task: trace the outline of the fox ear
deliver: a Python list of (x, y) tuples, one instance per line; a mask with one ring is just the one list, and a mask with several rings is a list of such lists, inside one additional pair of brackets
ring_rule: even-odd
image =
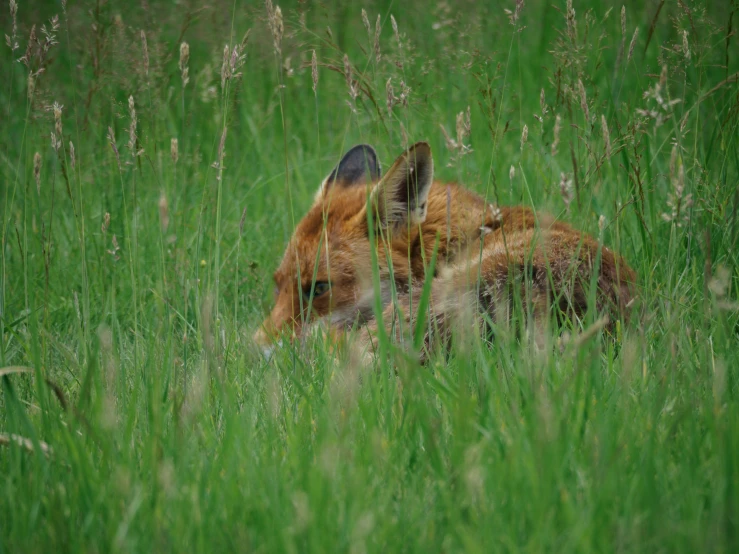
[(371, 183), (378, 180), (381, 176), (381, 170), (376, 151), (370, 145), (362, 144), (353, 147), (344, 155), (339, 163), (326, 178), (323, 182), (317, 194), (316, 199), (320, 199), (324, 195), (328, 188), (336, 185), (346, 187), (361, 184)]
[(371, 194), (370, 203), (375, 212), (379, 225), (384, 228), (401, 226), (407, 223), (416, 224), (424, 222), (427, 214), (427, 202), (430, 189), (433, 179), (433, 159), (429, 144), (425, 142), (419, 142), (412, 146), (398, 158), (382, 179), (374, 188)]

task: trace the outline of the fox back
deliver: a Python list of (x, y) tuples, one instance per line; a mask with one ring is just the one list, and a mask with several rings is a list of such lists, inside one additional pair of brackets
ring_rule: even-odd
[[(350, 149), (320, 186), (311, 208), (298, 224), (274, 276), (276, 287), (275, 306), (253, 338), (266, 349), (280, 336), (301, 337), (309, 323), (321, 321), (340, 331), (361, 323), (375, 328), (376, 288), (373, 283), (373, 263), (377, 265), (381, 306), (391, 313), (399, 303), (408, 323), (413, 319), (412, 294), (424, 281), (433, 256), (436, 263), (431, 285), (431, 319), (443, 336), (458, 315), (471, 310), (483, 319), (498, 322), (509, 319), (515, 297), (521, 298), (535, 321), (553, 316), (556, 320), (581, 318), (587, 311), (593, 290), (596, 311), (606, 313), (611, 321), (628, 315), (636, 275), (621, 257), (571, 226), (525, 207), (495, 207), (476, 194), (456, 184), (435, 182), (431, 148), (421, 141), (405, 151), (383, 175), (374, 149), (364, 144)], [(426, 333), (426, 346), (431, 346), (434, 333)]]

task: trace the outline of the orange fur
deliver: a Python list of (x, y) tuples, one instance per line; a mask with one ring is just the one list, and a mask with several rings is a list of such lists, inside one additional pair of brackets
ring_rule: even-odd
[[(420, 290), (438, 238), (437, 259), (431, 294), (431, 327), (442, 334), (426, 333), (426, 344), (429, 348), (435, 336), (447, 336), (449, 327), (464, 312), (485, 313), (497, 323), (510, 317), (514, 292), (518, 293), (536, 322), (550, 315), (578, 318), (586, 313), (591, 280), (597, 271), (595, 309), (612, 317), (627, 317), (636, 276), (622, 258), (593, 239), (566, 224), (522, 206), (494, 208), (480, 196), (456, 184), (434, 181), (431, 153), (427, 143), (418, 143), (401, 155), (381, 179), (373, 149), (365, 146), (353, 148), (324, 183), (314, 204), (297, 226), (274, 277), (278, 289), (274, 308), (254, 337), (263, 346), (285, 331), (298, 338), (305, 330), (305, 322), (327, 321), (332, 328), (345, 329), (358, 323), (376, 327), (373, 313), (372, 254), (374, 250), (378, 264), (385, 324), (396, 312), (390, 295), (394, 289), (407, 323), (412, 322), (411, 292)], [(371, 240), (369, 214), (374, 222), (375, 239)], [(323, 292), (309, 296), (315, 282)]]

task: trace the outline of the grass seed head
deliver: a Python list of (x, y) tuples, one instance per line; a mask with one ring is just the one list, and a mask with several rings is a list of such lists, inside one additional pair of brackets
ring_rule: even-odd
[(113, 131), (112, 127), (108, 126), (108, 133), (107, 137), (112, 150), (113, 150), (118, 166), (120, 173), (121, 168), (120, 155), (116, 144), (115, 135)]
[(148, 78), (150, 60), (149, 59), (149, 55), (146, 35), (143, 29), (140, 32), (141, 41), (142, 45), (142, 50), (144, 69), (144, 73)]
[(392, 78), (390, 77), (386, 82), (386, 100), (388, 115), (390, 115), (394, 106), (397, 102), (397, 98), (394, 94), (394, 90), (392, 84)]
[(561, 176), (559, 186), (561, 195), (564, 203), (568, 212), (571, 203), (573, 199), (573, 184), (572, 179), (568, 177), (566, 173), (561, 172)]
[(18, 6), (16, 0), (10, 0), (9, 5), (10, 12), (12, 23), (12, 31), (10, 36), (5, 35), (6, 41), (7, 46), (11, 49), (11, 53), (13, 53), (19, 48), (19, 44), (17, 40), (17, 12)]
[(318, 71), (318, 67), (316, 51), (313, 49), (311, 60), (311, 68), (312, 86), (314, 93), (317, 93), (318, 77), (319, 79)]
[(687, 30), (683, 30), (682, 35), (682, 48), (683, 54), (686, 60), (690, 60), (691, 55), (689, 47), (688, 38), (688, 32)]
[(137, 141), (137, 119), (135, 107), (134, 97), (130, 94), (128, 101), (129, 113), (130, 119), (128, 148), (131, 150), (133, 157), (136, 157), (137, 153), (136, 149)]
[(520, 145), (521, 143), (521, 149), (523, 152), (524, 146), (528, 139), (528, 131), (529, 133), (528, 127), (525, 123), (522, 130)]
[(162, 233), (166, 233), (169, 224), (169, 220), (168, 201), (163, 190), (159, 199), (158, 205), (160, 220), (160, 224)]
[(668, 72), (667, 65), (663, 65), (661, 70), (659, 84), (659, 91), (666, 91), (667, 80)]
[(540, 106), (542, 117), (546, 114), (548, 110), (546, 102), (546, 98), (544, 89), (543, 87), (540, 91)]
[(242, 213), (239, 226), (240, 235), (243, 235), (247, 212), (247, 205), (245, 205), (243, 210)]
[(178, 154), (178, 139), (176, 138), (171, 138), (170, 149), (171, 158), (173, 163), (177, 165), (179, 155)]
[(515, 0), (515, 7), (513, 11), (506, 9), (505, 11), (507, 14), (511, 25), (515, 26), (519, 19), (524, 4), (524, 0)]
[(390, 16), (392, 26), (396, 41), (397, 41), (398, 47), (400, 50), (402, 47), (401, 41), (400, 37), (397, 23), (393, 15)]
[(367, 31), (368, 35), (369, 38), (372, 39), (372, 31), (371, 27), (366, 10), (362, 7), (361, 13), (362, 21)]
[(180, 45), (180, 51), (179, 66), (181, 73), (181, 78), (183, 87), (186, 87), (189, 82), (189, 61), (190, 51), (189, 44), (183, 41)]
[(444, 137), (447, 149), (453, 152), (457, 150), (458, 146), (457, 141), (450, 136), (443, 125), (441, 124), (439, 125)]
[(677, 227), (681, 227), (688, 222), (689, 216), (689, 209), (693, 204), (692, 194), (685, 194), (685, 180), (684, 165), (680, 159), (677, 145), (674, 145), (672, 150), (670, 162), (670, 180), (672, 184), (672, 191), (668, 194), (667, 205), (670, 211), (661, 213), (662, 220), (674, 223)]
[(621, 31), (623, 39), (625, 40), (626, 30), (626, 9), (625, 5), (623, 5), (621, 11), (621, 15), (620, 19), (621, 25)]
[(352, 101), (356, 100), (359, 93), (358, 86), (353, 79), (352, 70), (348, 55), (344, 53), (343, 61), (344, 73), (350, 97), (352, 98)]
[(567, 36), (572, 44), (576, 44), (577, 40), (576, 13), (574, 9), (572, 0), (567, 0), (566, 5)]
[(460, 111), (456, 118), (456, 133), (458, 145), (462, 143), (464, 139), (466, 134), (464, 118), (464, 113)]
[(35, 89), (35, 80), (36, 74), (30, 72), (27, 79), (27, 95), (29, 100), (32, 100), (34, 95)]
[(271, 0), (266, 0), (265, 5), (267, 12), (268, 23), (273, 39), (273, 43), (275, 52), (279, 57), (282, 54), (281, 45), (284, 32), (284, 28), (281, 9), (279, 6), (274, 7)]
[(352, 84), (352, 80), (351, 67), (349, 59), (347, 54), (344, 54), (343, 61), (343, 65), (346, 82), (348, 87), (351, 88)]
[(374, 37), (373, 48), (376, 62), (379, 63), (381, 60), (380, 40), (381, 26), (381, 18), (379, 14), (378, 14), (375, 25)]
[(611, 144), (609, 131), (606, 119), (603, 114), (601, 117), (601, 122), (606, 155), (609, 159), (611, 156)]
[(581, 109), (582, 109), (587, 123), (590, 121), (590, 117), (585, 88), (583, 84), (581, 79), (578, 79), (578, 90), (580, 102)]
[(554, 136), (551, 148), (551, 155), (556, 157), (559, 142), (561, 127), (561, 116), (558, 114), (555, 119), (555, 123), (553, 133)]
[(223, 162), (225, 158), (226, 154), (225, 147), (225, 143), (227, 135), (228, 128), (224, 125), (219, 143), (219, 144), (217, 161), (211, 165), (217, 170), (217, 174), (216, 179), (221, 182), (224, 167)]
[(34, 47), (36, 46), (38, 42), (36, 34), (36, 25), (34, 24), (31, 28), (29, 35), (29, 39), (27, 45), (24, 55), (18, 60), (25, 65), (30, 69), (33, 52)]
[(61, 141), (63, 133), (61, 115), (62, 117), (62, 112), (63, 106), (55, 102), (52, 107), (55, 123), (55, 131), (58, 136), (60, 141)]
[(405, 81), (401, 80), (400, 84), (401, 90), (398, 101), (402, 107), (408, 108), (409, 104), (409, 100), (411, 89), (410, 87), (406, 85)]
[(636, 42), (639, 33), (639, 29), (638, 26), (635, 30), (630, 43), (627, 59), (627, 61), (630, 61), (632, 57)]
[(40, 182), (41, 160), (41, 156), (39, 152), (35, 152), (33, 160), (33, 168), (34, 178), (37, 185), (37, 191), (40, 196)]
[(221, 76), (222, 90), (225, 90), (225, 85), (230, 76), (229, 71), (230, 73), (229, 47), (228, 45), (224, 45), (222, 60)]
[(63, 137), (62, 118), (61, 120), (63, 106), (54, 101), (52, 108), (54, 119), (54, 131), (51, 132), (51, 141), (52, 147), (57, 153), (62, 144)]
[(112, 249), (107, 250), (108, 254), (112, 257), (114, 261), (118, 261), (121, 257), (117, 254), (121, 250), (117, 240), (117, 236), (114, 234), (112, 237)]

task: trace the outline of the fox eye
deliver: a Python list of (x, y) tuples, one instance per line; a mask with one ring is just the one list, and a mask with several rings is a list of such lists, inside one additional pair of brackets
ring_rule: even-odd
[(324, 282), (320, 281), (322, 282), (317, 282), (315, 283), (314, 292), (314, 296), (317, 297), (322, 295), (327, 292), (328, 292), (330, 287), (328, 282)]
[[(317, 298), (323, 295), (330, 290), (330, 284), (325, 281), (316, 281), (313, 287), (313, 298)], [(310, 298), (311, 292), (311, 286), (309, 285), (305, 287), (304, 294), (306, 298)]]

